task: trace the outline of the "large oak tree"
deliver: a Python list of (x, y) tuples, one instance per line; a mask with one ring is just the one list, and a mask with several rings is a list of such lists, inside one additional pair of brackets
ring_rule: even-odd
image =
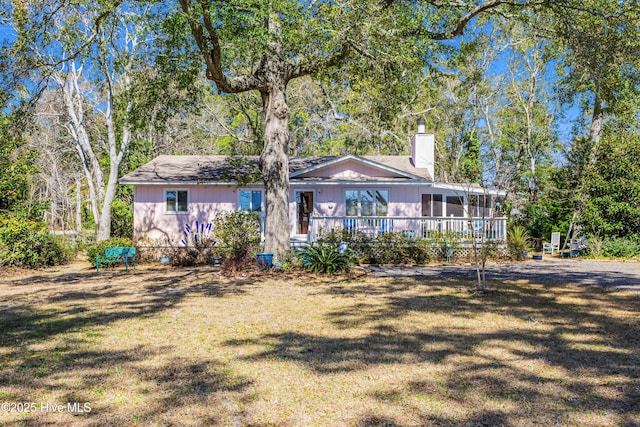
[(391, 81), (403, 67), (397, 64), (416, 64), (415, 60), (424, 61), (431, 53), (433, 41), (450, 39), (462, 34), (465, 27), (477, 16), (488, 11), (517, 6), (523, 3), (498, 0), (469, 2), (447, 1), (442, 2), (347, 0), (337, 2), (317, 0), (271, 0), (267, 1), (245, 0), (212, 1), (208, 0), (178, 0), (205, 65), (207, 78), (214, 82), (220, 92), (231, 93), (258, 91), (261, 95), (264, 119), (263, 144), (260, 167), (265, 186), (266, 218), (266, 232), (265, 251), (280, 254), (289, 248), (289, 189), (288, 166), (289, 142), (289, 107), (287, 99), (287, 84), (294, 79), (344, 66), (359, 75), (377, 74), (377, 78)]

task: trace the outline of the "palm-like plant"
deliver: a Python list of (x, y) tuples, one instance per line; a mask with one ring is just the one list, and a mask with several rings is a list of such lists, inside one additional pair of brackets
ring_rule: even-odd
[(350, 249), (340, 250), (339, 246), (320, 242), (314, 245), (307, 245), (300, 254), (303, 263), (307, 269), (313, 272), (331, 274), (338, 272), (348, 273), (355, 262), (355, 255)]
[(510, 228), (507, 233), (507, 244), (509, 252), (514, 259), (518, 260), (522, 260), (531, 244), (531, 238), (528, 233), (525, 227), (517, 225)]

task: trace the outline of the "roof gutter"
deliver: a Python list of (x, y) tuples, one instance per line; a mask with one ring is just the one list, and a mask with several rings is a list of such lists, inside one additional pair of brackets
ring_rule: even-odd
[[(177, 186), (200, 185), (223, 186), (239, 186), (236, 181), (223, 182), (219, 182), (187, 181), (146, 181), (142, 180), (138, 181), (139, 180), (127, 180), (122, 179), (117, 182), (122, 185), (141, 185), (164, 186)], [(254, 183), (252, 184), (246, 184), (242, 186), (259, 185), (263, 183)]]
[[(436, 188), (467, 194), (482, 195), (482, 194), (499, 195), (506, 195), (506, 191), (495, 189), (489, 189), (478, 187), (471, 187), (460, 184), (453, 184), (424, 181), (386, 181), (382, 180), (370, 181), (350, 181), (346, 180), (334, 181), (314, 181), (298, 180), (292, 179), (289, 185), (298, 187), (321, 186), (347, 186), (354, 187), (389, 186), (418, 186)], [(119, 180), (120, 185), (139, 185), (162, 186), (178, 186), (201, 185), (216, 186), (239, 187), (249, 187), (262, 186), (263, 182), (247, 183), (240, 185), (235, 181), (224, 182), (182, 181), (143, 181)]]

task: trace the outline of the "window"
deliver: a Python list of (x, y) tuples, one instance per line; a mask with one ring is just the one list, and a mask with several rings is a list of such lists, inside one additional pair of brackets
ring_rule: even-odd
[(464, 217), (463, 198), (462, 196), (446, 196), (446, 212), (447, 216), (460, 217)]
[(491, 201), (491, 195), (472, 195), (470, 198), (471, 211), (471, 215), (475, 217), (487, 217), (490, 215)]
[(184, 213), (188, 212), (188, 190), (165, 190), (165, 213)]
[(389, 194), (389, 190), (379, 189), (369, 189), (355, 190), (345, 190), (345, 196), (346, 216), (387, 216), (388, 212)]
[(262, 190), (240, 190), (239, 194), (240, 200), (240, 210), (248, 211), (261, 212), (262, 210)]
[(442, 194), (422, 194), (422, 216), (431, 217), (429, 216), (438, 217), (442, 216), (442, 202), (443, 198)]

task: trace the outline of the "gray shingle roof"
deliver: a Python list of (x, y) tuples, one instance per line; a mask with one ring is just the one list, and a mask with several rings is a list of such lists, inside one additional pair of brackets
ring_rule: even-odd
[[(118, 181), (122, 184), (128, 184), (213, 183), (221, 183), (242, 181), (247, 182), (261, 182), (258, 165), (259, 156), (232, 157), (226, 156), (162, 155), (123, 177)], [(390, 168), (416, 176), (414, 179), (432, 181), (426, 169), (416, 169), (412, 164), (409, 156), (362, 156), (361, 158), (378, 164), (382, 167)], [(303, 170), (316, 168), (341, 158), (337, 156), (301, 156), (289, 158), (289, 169), (292, 174)], [(412, 180), (412, 178), (404, 177), (404, 179)], [(304, 181), (312, 179), (308, 177)]]

